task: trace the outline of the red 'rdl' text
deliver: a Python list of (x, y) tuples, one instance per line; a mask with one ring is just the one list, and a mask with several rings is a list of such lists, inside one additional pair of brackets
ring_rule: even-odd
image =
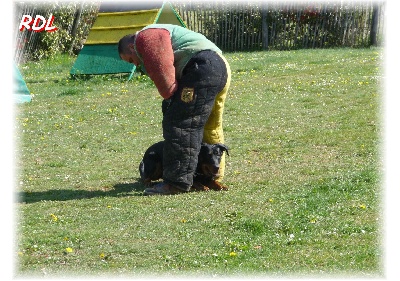
[(26, 28), (27, 30), (31, 30), (37, 32), (45, 31), (50, 32), (56, 31), (58, 28), (54, 26), (52, 26), (54, 20), (54, 16), (52, 15), (51, 14), (47, 20), (42, 16), (40, 15), (36, 15), (35, 19), (28, 15), (23, 15), (21, 21), (19, 25), (19, 30), (22, 31)]

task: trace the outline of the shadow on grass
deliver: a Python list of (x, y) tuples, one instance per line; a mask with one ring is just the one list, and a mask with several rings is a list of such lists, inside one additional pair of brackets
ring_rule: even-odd
[(108, 190), (91, 190), (69, 189), (51, 190), (35, 192), (18, 192), (16, 196), (16, 201), (20, 203), (24, 203), (28, 204), (43, 201), (65, 201), (72, 200), (87, 199), (99, 197), (117, 197), (138, 196), (142, 196), (144, 188), (146, 188), (141, 182), (137, 181), (132, 183), (120, 183), (116, 184)]

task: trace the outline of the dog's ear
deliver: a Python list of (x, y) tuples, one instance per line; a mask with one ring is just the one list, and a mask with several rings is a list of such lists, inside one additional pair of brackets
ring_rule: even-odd
[(217, 146), (221, 151), (222, 152), (226, 151), (226, 153), (229, 157), (229, 150), (228, 146), (227, 146), (224, 144), (219, 143), (214, 145)]
[(139, 167), (139, 172), (142, 179), (143, 180), (144, 180), (145, 176), (146, 178), (145, 173), (144, 163), (145, 162), (141, 161)]

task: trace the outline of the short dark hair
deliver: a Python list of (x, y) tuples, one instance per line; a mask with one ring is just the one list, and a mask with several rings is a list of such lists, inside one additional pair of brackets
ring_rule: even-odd
[(130, 43), (134, 43), (135, 38), (135, 34), (128, 34), (121, 38), (118, 43), (118, 51), (121, 58), (121, 54), (127, 54), (129, 50), (128, 48), (128, 44)]

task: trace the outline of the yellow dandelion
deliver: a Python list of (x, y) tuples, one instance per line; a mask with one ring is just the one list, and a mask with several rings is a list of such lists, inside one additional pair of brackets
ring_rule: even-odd
[(366, 205), (365, 204), (361, 204), (358, 206), (362, 209), (366, 209)]
[(65, 252), (70, 253), (74, 252), (72, 251), (74, 250), (70, 247), (67, 247), (65, 250)]
[(187, 220), (183, 218), (184, 219), (181, 219), (182, 224), (183, 223), (186, 223), (187, 221)]
[(54, 214), (50, 214), (51, 217), (54, 222), (58, 221), (58, 217), (55, 215)]
[(100, 253), (99, 257), (102, 259), (106, 258), (105, 257), (105, 254), (104, 253)]
[(237, 253), (232, 251), (232, 252), (229, 253), (229, 256), (234, 257), (238, 256), (237, 255)]

